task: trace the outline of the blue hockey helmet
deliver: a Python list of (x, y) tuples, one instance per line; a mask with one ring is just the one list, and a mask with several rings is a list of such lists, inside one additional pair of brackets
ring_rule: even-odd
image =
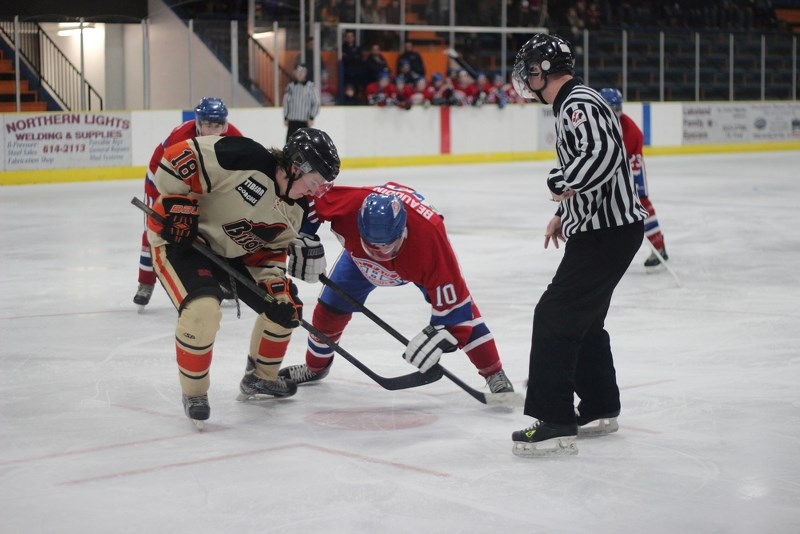
[(221, 99), (212, 97), (204, 97), (194, 109), (197, 122), (207, 121), (213, 123), (225, 124), (227, 121), (228, 111), (224, 103)]
[(387, 261), (397, 256), (407, 234), (406, 224), (407, 216), (404, 204), (396, 195), (388, 194), (371, 193), (364, 200), (358, 214), (358, 226), (362, 244), (366, 253), (371, 257), (379, 261)]
[(621, 93), (618, 89), (614, 88), (604, 88), (600, 90), (600, 94), (602, 97), (616, 113), (621, 113), (623, 101), (623, 97)]

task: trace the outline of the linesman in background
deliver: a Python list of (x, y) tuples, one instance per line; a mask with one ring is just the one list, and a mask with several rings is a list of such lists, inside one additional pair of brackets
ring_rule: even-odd
[[(517, 53), (512, 80), (520, 96), (552, 105), (556, 122), (558, 164), (548, 175), (547, 184), (552, 199), (558, 202), (557, 212), (547, 225), (544, 244), (566, 242), (564, 255), (551, 283), (541, 297), (534, 312), (528, 388), (523, 413), (536, 419), (530, 427), (512, 433), (513, 454), (526, 457), (577, 453), (576, 438), (579, 434), (606, 434), (617, 430), (620, 401), (609, 337), (604, 325), (613, 292), (642, 244), (646, 211), (639, 202), (622, 140), (620, 124), (613, 111), (599, 93), (573, 78), (575, 57), (572, 46), (560, 37), (536, 33)], [(575, 393), (580, 399), (576, 413), (574, 402)]]
[(287, 85), (284, 96), (283, 105), (284, 124), (287, 128), (286, 140), (288, 141), (292, 134), (299, 129), (313, 126), (314, 120), (319, 112), (320, 104), (313, 81), (307, 80), (307, 70), (304, 64), (298, 62), (293, 72), (293, 81)]

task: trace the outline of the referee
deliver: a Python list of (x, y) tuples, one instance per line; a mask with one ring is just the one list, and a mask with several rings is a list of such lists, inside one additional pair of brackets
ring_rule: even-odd
[(300, 63), (295, 66), (293, 73), (294, 80), (287, 85), (284, 96), (283, 105), (284, 124), (287, 128), (286, 142), (294, 132), (301, 128), (313, 127), (314, 120), (319, 111), (320, 104), (313, 81), (307, 80), (307, 70), (304, 64)]
[[(552, 199), (559, 203), (556, 214), (547, 225), (544, 246), (566, 242), (564, 255), (551, 283), (540, 298), (534, 313), (528, 384), (524, 414), (536, 418), (532, 426), (512, 433), (514, 455), (539, 456), (577, 453), (576, 438), (578, 434), (604, 435), (617, 430), (620, 401), (609, 337), (604, 325), (613, 292), (643, 242), (643, 221), (648, 215), (639, 202), (622, 140), (620, 122), (602, 97), (573, 76), (575, 59), (572, 46), (560, 37), (536, 33), (516, 55), (513, 76), (514, 87), (521, 96), (552, 105), (556, 122), (558, 165), (548, 174), (547, 183)], [(580, 400), (576, 413), (573, 400), (576, 393)]]

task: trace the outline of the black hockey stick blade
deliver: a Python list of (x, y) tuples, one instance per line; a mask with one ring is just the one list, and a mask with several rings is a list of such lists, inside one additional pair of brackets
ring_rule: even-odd
[[(483, 404), (495, 406), (518, 406), (522, 404), (522, 398), (518, 393), (486, 394), (476, 390), (465, 383), (438, 363), (428, 372), (438, 369), (445, 376), (474, 398)], [(321, 282), (358, 309), (384, 330), (404, 345), (408, 345), (408, 340), (398, 331), (392, 327), (364, 305), (347, 293), (344, 289), (329, 278), (325, 274), (321, 274), (319, 278)]]
[[(396, 377), (384, 377), (377, 374), (323, 333), (304, 320), (301, 320), (301, 326), (310, 333), (323, 341), (332, 349), (385, 389), (392, 390), (407, 389), (424, 385), (437, 381), (442, 377), (442, 372), (433, 369), (426, 373), (416, 372)], [(245, 288), (265, 300), (272, 301), (273, 297), (240, 272), (234, 269), (207, 247), (196, 241), (191, 246), (196, 250), (214, 263), (229, 275), (233, 277)], [(149, 216), (163, 222), (163, 218), (138, 198), (134, 197), (130, 202)]]

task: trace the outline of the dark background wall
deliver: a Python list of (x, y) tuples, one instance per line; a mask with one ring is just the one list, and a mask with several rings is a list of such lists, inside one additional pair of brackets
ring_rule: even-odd
[(83, 18), (96, 22), (130, 22), (148, 17), (148, 0), (68, 0), (5, 0), (0, 3), (0, 17), (6, 18), (18, 15), (22, 19), (44, 22)]

